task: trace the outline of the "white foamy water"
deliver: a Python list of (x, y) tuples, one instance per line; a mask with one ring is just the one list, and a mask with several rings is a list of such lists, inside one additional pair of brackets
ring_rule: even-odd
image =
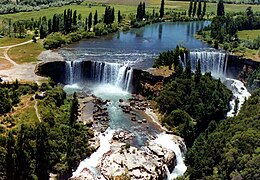
[(186, 172), (187, 168), (185, 164), (184, 163), (183, 156), (180, 149), (179, 145), (175, 142), (174, 143), (173, 137), (172, 135), (164, 133), (162, 133), (158, 135), (158, 137), (153, 141), (157, 144), (158, 144), (167, 149), (173, 150), (176, 156), (176, 159), (177, 163), (173, 171), (173, 172), (170, 173), (166, 165), (165, 169), (166, 167), (167, 177), (168, 175), (167, 180), (172, 180), (179, 176), (181, 176)]
[(238, 108), (237, 113), (239, 112), (246, 99), (248, 99), (251, 95), (248, 91), (244, 84), (240, 81), (235, 79), (227, 78), (226, 79), (227, 81), (231, 81), (232, 82), (230, 86), (231, 87), (229, 87), (233, 94), (233, 97), (230, 103), (231, 109), (227, 114), (228, 117), (234, 117), (232, 116), (236, 115), (234, 110), (235, 106), (235, 99), (238, 98), (239, 100)]
[(95, 175), (96, 178), (99, 177), (99, 179), (104, 179), (97, 169), (98, 164), (100, 161), (103, 155), (109, 151), (111, 146), (110, 141), (112, 139), (114, 131), (109, 128), (104, 132), (106, 133), (100, 133), (99, 137), (100, 141), (100, 146), (97, 151), (93, 153), (90, 157), (85, 159), (85, 160), (80, 163), (77, 169), (73, 174), (72, 178), (79, 177), (83, 171), (85, 169), (86, 169), (90, 170), (93, 175)]

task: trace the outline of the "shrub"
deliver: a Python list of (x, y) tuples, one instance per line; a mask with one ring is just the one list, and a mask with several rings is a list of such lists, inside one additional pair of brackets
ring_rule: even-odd
[(66, 44), (66, 38), (59, 32), (55, 33), (53, 33), (49, 35), (48, 35), (44, 41), (43, 46), (44, 44), (44, 48), (49, 49), (60, 47), (62, 46), (60, 45)]

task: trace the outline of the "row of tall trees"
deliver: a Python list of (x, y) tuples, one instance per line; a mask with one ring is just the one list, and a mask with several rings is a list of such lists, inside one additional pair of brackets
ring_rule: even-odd
[(145, 7), (145, 2), (140, 2), (137, 8), (137, 12), (136, 17), (137, 21), (143, 20), (146, 16)]
[(106, 6), (104, 17), (104, 23), (107, 24), (112, 24), (114, 22), (115, 18), (114, 12), (114, 8), (111, 8), (109, 5), (107, 8)]
[(206, 0), (203, 0), (203, 8), (202, 5), (202, 0), (198, 0), (198, 2), (197, 4), (197, 0), (190, 0), (190, 3), (188, 13), (189, 17), (195, 17), (196, 14), (198, 19), (203, 19), (203, 18), (206, 14)]

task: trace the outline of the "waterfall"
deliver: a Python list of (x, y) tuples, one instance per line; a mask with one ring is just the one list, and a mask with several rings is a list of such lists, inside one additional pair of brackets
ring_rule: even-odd
[(178, 144), (173, 140), (173, 136), (169, 134), (162, 133), (158, 135), (158, 137), (153, 141), (157, 144), (159, 144), (163, 147), (168, 149), (173, 150), (176, 156), (176, 159), (177, 163), (173, 171), (173, 172), (170, 173), (168, 168), (166, 165), (166, 167), (164, 166), (166, 170), (167, 176), (167, 180), (172, 180), (178, 177), (183, 175), (187, 169), (187, 168), (184, 163), (184, 160), (183, 155), (180, 149), (179, 144)]
[[(232, 91), (233, 95), (233, 97), (231, 101), (230, 102), (231, 109), (230, 110), (227, 114), (228, 117), (232, 117), (237, 114), (240, 110), (246, 99), (247, 100), (251, 95), (248, 91), (244, 84), (240, 81), (235, 79), (227, 78), (226, 78), (225, 82), (224, 82), (228, 88)], [(237, 112), (235, 114), (235, 103), (236, 97), (239, 100)]]
[(65, 67), (66, 69), (66, 83), (68, 84), (72, 84), (80, 82), (82, 79), (82, 65), (81, 61), (66, 61)]
[(200, 51), (194, 51), (190, 52), (189, 58), (190, 58), (192, 70), (195, 71), (198, 61), (200, 60), (201, 66), (201, 71), (202, 73), (209, 72), (215, 77), (221, 77), (226, 75), (227, 64), (228, 56), (225, 52), (215, 51), (202, 50)]
[(90, 77), (85, 77), (89, 79), (85, 79), (83, 78), (84, 70), (83, 61), (66, 61), (66, 66), (65, 64), (66, 72), (66, 83), (69, 84), (81, 83), (85, 81), (85, 80), (89, 80), (96, 83), (104, 84), (108, 84), (119, 87), (130, 92), (132, 89), (132, 85), (133, 69), (129, 66), (116, 63), (95, 62), (91, 62), (90, 71)]
[(76, 178), (83, 172), (85, 168), (88, 169), (89, 169), (96, 179), (106, 179), (97, 171), (98, 163), (103, 156), (103, 155), (109, 151), (111, 146), (110, 142), (113, 136), (113, 134), (115, 131), (109, 128), (104, 132), (106, 133), (100, 133), (99, 136), (100, 142), (100, 146), (97, 150), (96, 152), (95, 152), (89, 157), (82, 161), (81, 162), (75, 172), (73, 172), (73, 174), (72, 178)]

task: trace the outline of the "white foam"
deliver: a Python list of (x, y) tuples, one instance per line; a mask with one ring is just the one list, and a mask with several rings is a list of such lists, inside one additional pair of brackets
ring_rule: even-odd
[(77, 169), (73, 174), (72, 178), (79, 177), (85, 168), (86, 169), (90, 170), (92, 174), (94, 174), (96, 177), (99, 176), (102, 178), (100, 179), (104, 179), (104, 177), (102, 177), (97, 168), (98, 164), (105, 153), (106, 153), (110, 150), (110, 146), (111, 146), (110, 142), (113, 136), (114, 130), (112, 130), (109, 128), (104, 132), (106, 133), (100, 133), (99, 137), (100, 141), (100, 146), (97, 151), (92, 154), (89, 158), (87, 158), (80, 163)]
[[(245, 99), (248, 99), (251, 95), (248, 91), (246, 87), (244, 86), (243, 82), (240, 81), (235, 79), (227, 78), (225, 79), (228, 81), (232, 81), (231, 87), (230, 87), (233, 94), (233, 97), (231, 101), (230, 102), (231, 109), (227, 114), (228, 117), (232, 117), (237, 114), (240, 110), (245, 101)], [(239, 101), (237, 113), (235, 115), (235, 101), (237, 97)]]
[[(173, 140), (173, 136), (169, 134), (163, 133), (162, 133), (158, 135), (158, 136), (154, 141), (155, 143), (160, 145), (165, 148), (171, 150), (173, 150), (176, 156), (176, 159), (177, 163), (173, 171), (170, 175), (170, 178), (168, 175), (167, 179), (169, 180), (172, 180), (176, 178), (177, 177), (181, 176), (186, 172), (187, 168), (185, 164), (184, 163), (183, 156), (180, 149), (179, 145)], [(167, 167), (167, 166), (165, 167), (166, 169)], [(167, 173), (167, 168), (166, 170)]]

